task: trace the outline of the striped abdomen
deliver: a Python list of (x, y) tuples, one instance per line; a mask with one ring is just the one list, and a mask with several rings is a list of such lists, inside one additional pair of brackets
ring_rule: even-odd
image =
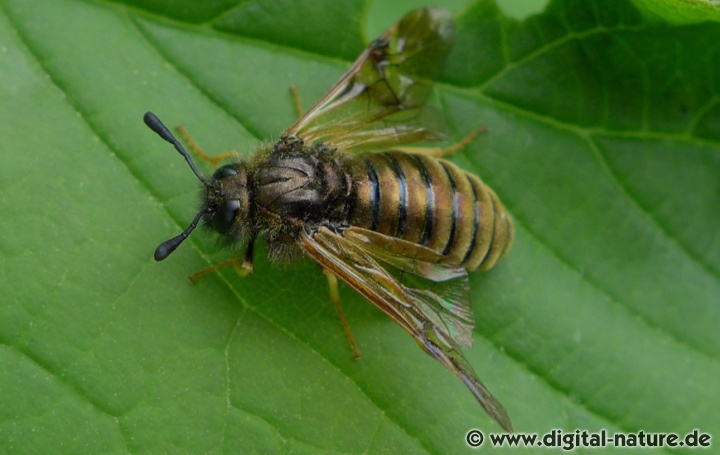
[(489, 269), (508, 252), (513, 236), (512, 220), (494, 192), (477, 177), (462, 170), (452, 163), (421, 154), (411, 154), (394, 151), (382, 153), (367, 153), (354, 157), (361, 162), (356, 163), (353, 179), (351, 224), (429, 247), (447, 257), (445, 263), (459, 265), (470, 271), (477, 269)]

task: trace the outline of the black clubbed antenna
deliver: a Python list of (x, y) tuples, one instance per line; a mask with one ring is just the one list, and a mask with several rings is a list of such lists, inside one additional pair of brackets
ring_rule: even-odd
[[(203, 183), (206, 187), (210, 188), (211, 184), (206, 180), (196, 167), (190, 156), (175, 137), (156, 115), (151, 112), (146, 112), (143, 118), (145, 124), (162, 138), (174, 146), (177, 151), (183, 156), (193, 172)], [(156, 249), (154, 253), (154, 260), (161, 261), (165, 259), (178, 248), (181, 243), (187, 239), (189, 235), (196, 227), (202, 216), (208, 212), (206, 209), (198, 213), (192, 222), (181, 234), (163, 242)]]
[(161, 261), (168, 257), (173, 252), (174, 252), (181, 243), (188, 238), (189, 234), (195, 229), (200, 219), (205, 213), (205, 211), (200, 211), (195, 217), (191, 224), (179, 235), (167, 240), (159, 245), (154, 252), (154, 259), (157, 261)]
[(145, 124), (162, 138), (174, 146), (177, 151), (183, 156), (193, 172), (203, 183), (206, 187), (210, 186), (209, 182), (203, 176), (196, 167), (189, 154), (171, 132), (156, 115), (151, 112), (146, 112), (143, 117)]

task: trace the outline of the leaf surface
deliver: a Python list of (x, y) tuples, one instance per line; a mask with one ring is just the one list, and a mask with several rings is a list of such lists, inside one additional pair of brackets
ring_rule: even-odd
[[(170, 125), (182, 123), (211, 155), (232, 149), (248, 156), (261, 142), (274, 140), (295, 118), (288, 88), (297, 85), (306, 108), (333, 83), (369, 39), (417, 3), (394, 1), (384, 8), (358, 1), (79, 1), (31, 2), (0, 0), (0, 328), (0, 449), (13, 453), (150, 453), (173, 452), (204, 453), (462, 453), (468, 429), (499, 432), (464, 387), (386, 318), (345, 286), (340, 290), (345, 309), (363, 358), (354, 362), (321, 274), (309, 260), (286, 268), (272, 266), (259, 249), (254, 275), (243, 279), (226, 269), (191, 286), (185, 277), (231, 255), (199, 231), (162, 265), (151, 260), (155, 245), (186, 227), (196, 211), (198, 183), (180, 156), (142, 124), (142, 113), (151, 109)], [(543, 433), (553, 428), (684, 433), (694, 428), (720, 435), (720, 173), (720, 27), (717, 23), (669, 24), (646, 18), (629, 1), (551, 1), (545, 11), (520, 20), (507, 18), (491, 0), (454, 4), (457, 21), (456, 44), (436, 92), (456, 140), (483, 124), (489, 131), (452, 159), (493, 186), (516, 220), (517, 237), (509, 256), (493, 271), (471, 275), (476, 343), (466, 354), (489, 389), (506, 406), (518, 431)]]

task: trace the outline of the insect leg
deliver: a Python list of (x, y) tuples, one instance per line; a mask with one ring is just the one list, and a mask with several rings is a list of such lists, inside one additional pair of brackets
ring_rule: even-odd
[(475, 138), (486, 131), (486, 127), (479, 127), (470, 133), (462, 139), (454, 144), (452, 144), (449, 146), (441, 149), (441, 156), (452, 155), (468, 146)]
[(244, 277), (252, 273), (253, 269), (254, 247), (254, 240), (252, 237), (247, 246), (244, 257), (242, 261), (238, 255), (230, 259), (211, 266), (196, 273), (190, 276), (189, 280), (194, 283), (199, 278), (212, 272), (225, 267), (232, 266), (234, 267), (239, 276)]
[(446, 147), (393, 147), (393, 150), (397, 150), (408, 153), (426, 154), (436, 158), (441, 158), (445, 156), (452, 155), (469, 145), (477, 136), (486, 131), (485, 127), (479, 127), (457, 142)]
[(322, 269), (328, 281), (330, 295), (330, 299), (336, 308), (352, 350), (354, 359), (360, 359), (360, 354), (353, 336), (341, 305), (338, 287), (337, 277), (325, 268)]
[(226, 152), (213, 157), (209, 155), (201, 149), (188, 133), (184, 126), (178, 125), (177, 129), (183, 139), (188, 145), (189, 147), (201, 160), (209, 163), (215, 167), (221, 162), (225, 160), (236, 156), (236, 152)]
[(291, 86), (290, 89), (293, 102), (299, 118), (303, 117), (303, 109), (299, 93), (297, 86)]

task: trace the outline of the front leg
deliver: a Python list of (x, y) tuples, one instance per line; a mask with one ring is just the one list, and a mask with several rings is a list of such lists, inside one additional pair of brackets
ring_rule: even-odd
[(254, 250), (254, 238), (251, 238), (249, 241), (245, 251), (245, 254), (242, 260), (238, 256), (211, 266), (196, 273), (190, 276), (189, 280), (194, 283), (197, 279), (214, 271), (225, 267), (232, 266), (234, 267), (239, 276), (243, 277), (247, 276), (253, 272)]

